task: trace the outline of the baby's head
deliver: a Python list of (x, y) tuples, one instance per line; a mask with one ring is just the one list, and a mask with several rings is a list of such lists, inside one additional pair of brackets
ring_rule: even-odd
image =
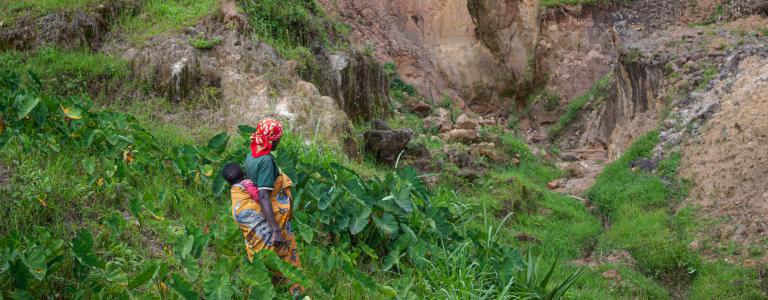
[(239, 183), (245, 179), (245, 175), (242, 169), (239, 164), (235, 163), (229, 163), (223, 167), (222, 175), (227, 182), (232, 185)]

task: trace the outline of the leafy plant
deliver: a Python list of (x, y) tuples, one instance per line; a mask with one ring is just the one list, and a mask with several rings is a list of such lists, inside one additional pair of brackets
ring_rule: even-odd
[(198, 37), (190, 39), (189, 43), (194, 47), (201, 50), (206, 50), (211, 49), (215, 46), (221, 43), (221, 38), (217, 37), (210, 38), (202, 37)]

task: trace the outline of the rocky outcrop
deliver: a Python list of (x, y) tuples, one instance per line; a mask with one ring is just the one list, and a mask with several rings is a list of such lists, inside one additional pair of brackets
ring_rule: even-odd
[(343, 0), (339, 1), (321, 0), (327, 11), (334, 13), (352, 26), (352, 42), (362, 47), (369, 47), (379, 60), (395, 62), (398, 72), (404, 80), (415, 85), (419, 93), (434, 103), (445, 96), (451, 97), (459, 108), (468, 107), (481, 114), (505, 115), (516, 108), (515, 100), (522, 106), (531, 90), (549, 81), (548, 87), (553, 90), (566, 102), (589, 88), (594, 81), (603, 76), (610, 70), (610, 45), (611, 37), (601, 25), (609, 14), (598, 9), (543, 11), (536, 0), (495, 0), (491, 1), (463, 0), (440, 1), (436, 0), (417, 1)]
[(758, 14), (763, 15), (768, 15), (768, 1), (762, 0), (733, 0), (729, 2), (728, 7), (728, 11), (729, 17), (734, 18), (740, 18), (745, 16)]
[(23, 17), (16, 20), (7, 27), (0, 30), (0, 50), (14, 49), (19, 50), (28, 50), (50, 45), (63, 49), (80, 49), (85, 48), (93, 50), (98, 49), (105, 39), (111, 29), (111, 22), (115, 20), (119, 14), (127, 13), (139, 6), (137, 1), (116, 1), (109, 3), (101, 4), (89, 11), (62, 11), (36, 18), (30, 17)]
[[(237, 11), (235, 3), (227, 1), (222, 8), (222, 12), (200, 22), (197, 26), (189, 28), (179, 35), (153, 38), (141, 48), (132, 48), (125, 50), (122, 56), (131, 63), (137, 77), (150, 83), (154, 88), (154, 92), (176, 102), (194, 101), (203, 94), (214, 92), (219, 108), (207, 113), (207, 118), (200, 121), (213, 126), (231, 130), (241, 124), (254, 124), (264, 117), (275, 117), (286, 121), (290, 129), (311, 138), (323, 138), (332, 144), (343, 145), (350, 132), (351, 126), (348, 117), (333, 98), (322, 95), (316, 86), (302, 80), (297, 73), (295, 62), (282, 60), (271, 46), (261, 42), (253, 42), (247, 19)], [(189, 44), (189, 40), (196, 37), (215, 38), (220, 40), (219, 44), (208, 50), (198, 49)]]
[(663, 109), (663, 104), (659, 98), (660, 85), (664, 75), (662, 67), (649, 62), (635, 61), (624, 57), (614, 71), (614, 79), (610, 94), (597, 114), (597, 119), (590, 123), (584, 139), (590, 141), (588, 144), (598, 143), (608, 150), (609, 157), (613, 158), (617, 157), (639, 137), (656, 127), (658, 123), (658, 113)]
[(401, 152), (403, 152), (413, 136), (413, 131), (407, 128), (403, 129), (376, 129), (370, 130), (364, 133), (365, 147), (365, 151), (373, 155), (377, 161), (386, 164), (390, 166), (394, 166)]
[(389, 110), (389, 83), (382, 67), (376, 59), (357, 50), (350, 49), (343, 51), (330, 53), (322, 47), (316, 47), (318, 66), (304, 73), (304, 79), (315, 84), (323, 95), (331, 97), (337, 101), (340, 106), (352, 119), (360, 121), (368, 121), (386, 116)]

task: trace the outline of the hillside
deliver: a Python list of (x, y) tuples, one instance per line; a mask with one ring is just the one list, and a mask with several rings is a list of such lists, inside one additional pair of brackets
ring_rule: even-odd
[[(425, 1), (229, 0), (0, 0), (0, 199), (0, 299), (292, 299), (288, 283), (272, 280), (275, 271), (306, 288), (306, 299), (768, 299), (768, 194), (765, 125), (768, 76), (768, 4), (759, 0), (702, 1), (476, 0)], [(297, 236), (301, 270), (266, 250), (247, 260), (240, 228), (234, 223), (229, 188), (220, 172), (227, 162), (243, 163), (256, 123), (267, 117), (282, 121), (286, 132), (274, 157), (281, 171), (292, 179), (294, 213), (291, 230)]]

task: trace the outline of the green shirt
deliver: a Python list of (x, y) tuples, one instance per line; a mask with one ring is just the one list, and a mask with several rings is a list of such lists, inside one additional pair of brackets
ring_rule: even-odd
[(245, 169), (246, 177), (255, 183), (259, 190), (273, 190), (275, 182), (280, 173), (275, 161), (274, 157), (270, 154), (255, 158), (249, 153), (247, 156), (245, 163)]

